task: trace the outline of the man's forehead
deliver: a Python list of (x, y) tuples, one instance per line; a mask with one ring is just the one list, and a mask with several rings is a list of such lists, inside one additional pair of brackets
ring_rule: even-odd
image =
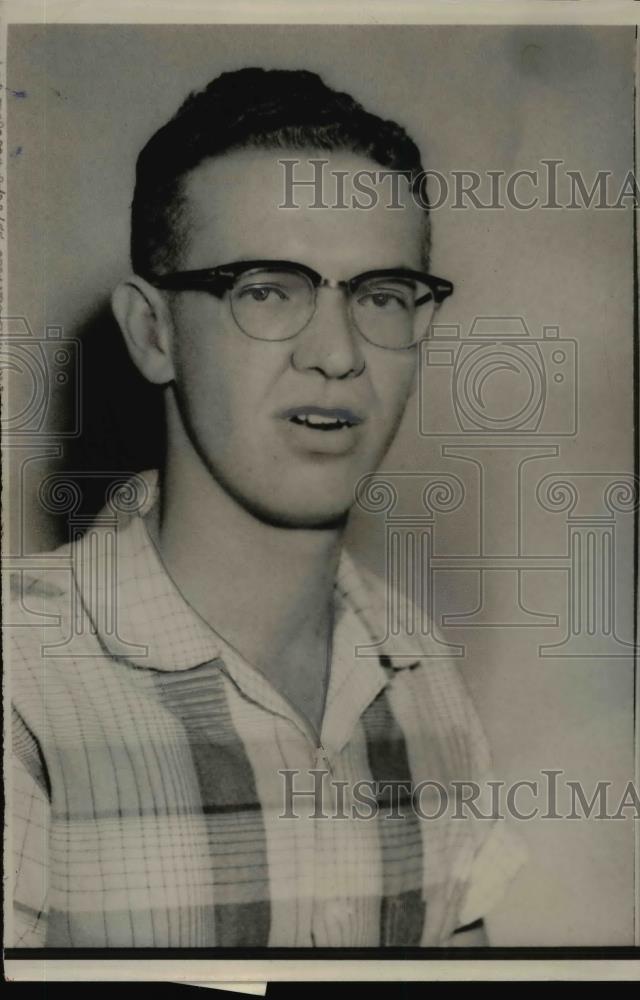
[(376, 193), (375, 201), (391, 205), (392, 200), (401, 207), (411, 206), (414, 201), (406, 175), (383, 167), (367, 156), (350, 150), (327, 151), (308, 148), (302, 150), (290, 148), (264, 149), (250, 147), (231, 151), (208, 158), (190, 172), (187, 187), (194, 196), (207, 198), (221, 183), (228, 191), (230, 186), (254, 189), (258, 187), (262, 196), (274, 202), (277, 207), (295, 202), (296, 206), (311, 208), (340, 208), (358, 196), (364, 207), (368, 208), (372, 198), (365, 195), (365, 188)]
[(367, 157), (347, 151), (243, 149), (204, 161), (186, 177), (183, 188), (186, 199), (190, 238), (189, 267), (211, 266), (201, 258), (214, 248), (208, 245), (215, 240), (216, 264), (226, 255), (291, 256), (297, 251), (322, 250), (327, 240), (338, 256), (341, 251), (356, 250), (356, 245), (366, 246), (372, 257), (405, 253), (413, 259), (423, 245), (425, 214), (415, 201), (405, 178), (383, 168)]

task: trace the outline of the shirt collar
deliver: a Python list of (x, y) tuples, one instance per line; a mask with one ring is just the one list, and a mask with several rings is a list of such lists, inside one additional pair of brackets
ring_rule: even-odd
[[(76, 582), (84, 607), (103, 646), (115, 657), (130, 660), (138, 666), (167, 671), (180, 671), (222, 658), (228, 649), (223, 637), (207, 624), (183, 597), (164, 566), (147, 529), (145, 517), (158, 498), (158, 476), (155, 471), (137, 474), (127, 485), (128, 508), (134, 512), (119, 515), (116, 531), (100, 514), (93, 529), (81, 540), (80, 565), (89, 566), (97, 534), (110, 531), (114, 541), (113, 573), (76, 573)], [(370, 638), (370, 643), (358, 644), (358, 657), (383, 665), (389, 674), (415, 664), (416, 659), (391, 653), (386, 634), (387, 606), (384, 582), (371, 572), (357, 566), (349, 553), (342, 550), (335, 585), (342, 631), (348, 628), (348, 617), (353, 616), (354, 635)], [(140, 502), (130, 502), (134, 492)], [(109, 601), (115, 606), (111, 609), (106, 608)]]

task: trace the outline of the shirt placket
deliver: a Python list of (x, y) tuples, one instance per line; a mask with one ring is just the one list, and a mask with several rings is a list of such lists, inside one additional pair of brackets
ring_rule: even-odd
[[(330, 776), (332, 768), (329, 752), (323, 744), (320, 735), (315, 733), (310, 723), (260, 673), (233, 650), (223, 650), (221, 661), (221, 669), (240, 693), (263, 710), (276, 717), (278, 728), (285, 726), (287, 752), (283, 752), (287, 765), (297, 771), (295, 786), (298, 790), (313, 791), (315, 778), (313, 771), (326, 772)], [(316, 864), (319, 839), (318, 820), (313, 817), (314, 808), (307, 797), (300, 808), (294, 797), (293, 804), (296, 819), (278, 819), (283, 834), (287, 823), (295, 823), (294, 854), (291, 859), (291, 871), (304, 871), (303, 883), (310, 888), (304, 889), (300, 898), (298, 885), (292, 890), (299, 895), (291, 903), (295, 916), (295, 926), (291, 927), (290, 936), (282, 943), (291, 946), (313, 946), (314, 940), (312, 931), (313, 907), (317, 884)], [(276, 940), (269, 942), (276, 945), (282, 942)], [(259, 754), (254, 766), (259, 766)], [(272, 801), (267, 808), (275, 807)], [(282, 920), (275, 920), (279, 927)], [(319, 780), (325, 781), (321, 774)]]
[[(371, 637), (363, 622), (348, 610), (338, 622), (334, 635), (332, 664), (322, 729), (322, 743), (316, 750), (314, 766), (327, 771), (326, 782), (339, 781), (343, 778), (342, 755), (359, 726), (363, 712), (389, 682), (390, 674), (382, 668), (376, 656), (359, 656), (357, 650), (359, 645), (370, 645)], [(360, 941), (358, 919), (347, 888), (353, 883), (349, 867), (350, 847), (363, 831), (362, 821), (349, 816), (352, 789), (344, 789), (342, 802), (348, 818), (317, 818), (313, 820), (314, 836), (314, 882), (315, 886), (311, 932), (311, 944), (323, 946), (348, 946), (357, 943), (349, 937), (353, 932)], [(333, 816), (337, 805), (335, 788), (329, 786), (323, 810)], [(335, 899), (327, 893), (327, 885), (335, 886)], [(366, 778), (368, 773), (356, 776)]]

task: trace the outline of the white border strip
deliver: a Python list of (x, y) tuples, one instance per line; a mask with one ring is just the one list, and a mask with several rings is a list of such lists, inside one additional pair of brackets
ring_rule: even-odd
[[(0, 251), (0, 349), (4, 343), (5, 330), (2, 318), (8, 316), (8, 248), (7, 244), (8, 214), (8, 109), (6, 97), (8, 53), (7, 48), (7, 25), (5, 17), (0, 17)], [(9, 533), (8, 497), (9, 493), (9, 449), (5, 447), (4, 415), (7, 408), (8, 372), (3, 370), (0, 374), (0, 467), (2, 483), (0, 487), (0, 538), (7, 540)], [(4, 798), (8, 814), (11, 797), (11, 715), (9, 708), (11, 703), (10, 672), (2, 655), (3, 756), (3, 784)], [(11, 876), (13, 853), (12, 823), (5, 819), (3, 834), (3, 857), (5, 877), (3, 900), (4, 940), (13, 941), (13, 881)], [(2, 598), (2, 612), (4, 617), (4, 605), (9, 597), (3, 587)], [(0, 552), (0, 559), (4, 558), (4, 545)], [(4, 641), (2, 641), (2, 652), (4, 655)]]
[(4, 16), (7, 21), (17, 23), (130, 23), (163, 24), (214, 23), (313, 24), (520, 24), (572, 24), (633, 25), (640, 21), (640, 6), (633, 0), (499, 0), (403, 0), (392, 4), (385, 0), (292, 0), (189, 0), (183, 4), (171, 0), (4, 0)]
[(125, 960), (99, 961), (75, 959), (71, 960), (14, 959), (5, 961), (5, 975), (9, 981), (171, 981), (195, 983), (262, 983), (266, 981), (443, 981), (464, 979), (475, 981), (640, 981), (640, 960), (507, 960), (444, 960), (422, 961), (400, 960), (257, 960)]
[[(640, 788), (640, 601), (638, 601), (636, 612), (635, 688), (636, 693), (635, 704), (635, 778), (636, 788)], [(635, 947), (640, 947), (640, 821), (635, 824), (635, 849), (634, 938)], [(633, 113), (635, 117), (636, 138), (635, 149), (635, 169), (640, 172), (640, 122), (638, 118), (640, 110), (640, 48), (638, 36), (636, 39), (635, 88)], [(635, 277), (640, 288), (640, 218), (640, 214), (636, 208), (635, 218), (636, 226), (635, 233), (638, 268)], [(635, 400), (637, 425), (640, 429), (640, 393)], [(640, 566), (640, 530), (636, 535), (635, 542), (639, 568)], [(635, 582), (637, 601), (640, 594), (640, 576)], [(640, 464), (640, 457), (636, 454), (635, 458)], [(636, 310), (640, 309), (640, 304), (636, 302)], [(636, 330), (633, 335), (639, 335), (640, 331)], [(640, 518), (635, 523), (640, 526)]]

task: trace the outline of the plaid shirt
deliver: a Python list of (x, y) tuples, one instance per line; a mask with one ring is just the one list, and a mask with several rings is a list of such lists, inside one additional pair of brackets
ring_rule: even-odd
[[(336, 613), (331, 671), (319, 749), (290, 703), (191, 609), (167, 576), (139, 513), (132, 513), (115, 530), (99, 520), (84, 537), (42, 559), (42, 570), (19, 579), (19, 595), (7, 614), (14, 725), (11, 834), (15, 856), (14, 923), (11, 945), (27, 947), (368, 946), (444, 944), (455, 929), (485, 915), (523, 859), (521, 849), (502, 822), (472, 818), (425, 820), (410, 808), (395, 816), (383, 794), (372, 818), (353, 814), (353, 787), (358, 780), (396, 782), (486, 780), (489, 776), (488, 748), (457, 668), (430, 639), (421, 638), (424, 655), (415, 660), (387, 654), (379, 631), (386, 621), (385, 587), (343, 554), (335, 587)], [(285, 786), (307, 792), (320, 780), (323, 793), (318, 813), (312, 794), (285, 801)], [(378, 643), (379, 656), (355, 651)], [(423, 812), (436, 812), (423, 798)]]

